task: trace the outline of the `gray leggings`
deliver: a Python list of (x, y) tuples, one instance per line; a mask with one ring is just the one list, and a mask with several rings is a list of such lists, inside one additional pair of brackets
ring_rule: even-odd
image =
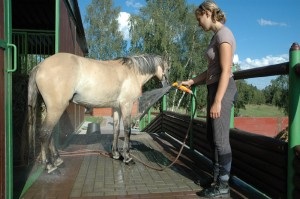
[(225, 176), (224, 180), (228, 180), (230, 175), (232, 156), (231, 148), (229, 139), (230, 121), (231, 109), (237, 93), (237, 90), (235, 82), (233, 78), (230, 78), (229, 83), (221, 103), (221, 116), (216, 119), (212, 119), (209, 114), (211, 106), (214, 101), (218, 86), (218, 82), (211, 84), (207, 86), (208, 90), (207, 109), (207, 138), (210, 144), (211, 148), (212, 155), (212, 159), (214, 166), (214, 178)]

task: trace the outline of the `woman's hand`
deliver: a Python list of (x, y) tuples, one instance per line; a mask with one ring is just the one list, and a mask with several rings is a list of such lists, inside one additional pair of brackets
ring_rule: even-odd
[(187, 87), (191, 87), (194, 83), (195, 82), (191, 79), (189, 80), (180, 82), (180, 85), (187, 86)]
[(214, 102), (211, 107), (210, 112), (210, 117), (214, 119), (219, 118), (221, 115), (221, 102)]

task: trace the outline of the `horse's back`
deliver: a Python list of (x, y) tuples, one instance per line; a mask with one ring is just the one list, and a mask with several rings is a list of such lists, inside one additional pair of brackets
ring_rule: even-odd
[(117, 106), (121, 100), (130, 101), (138, 97), (141, 85), (137, 80), (134, 71), (129, 67), (123, 64), (122, 60), (111, 60), (103, 61), (91, 59), (67, 53), (58, 53), (46, 59), (39, 65), (36, 80), (42, 95), (46, 96), (52, 93), (52, 95), (58, 95), (58, 99), (70, 100), (73, 98), (74, 103), (99, 107), (106, 107)]
[(67, 68), (72, 66), (73, 65), (74, 67), (74, 64), (78, 64), (80, 59), (84, 57), (80, 57), (80, 56), (68, 53), (57, 53), (47, 58), (42, 62), (39, 64), (39, 68), (52, 68), (59, 67), (63, 66), (63, 68)]
[[(78, 72), (80, 61), (80, 57), (72, 54), (66, 53), (58, 53), (54, 55), (47, 58), (42, 62), (38, 66), (36, 74), (36, 82), (41, 94), (45, 100), (56, 97), (57, 100), (62, 103), (66, 103), (73, 96), (75, 87), (76, 87), (76, 83), (78, 79), (79, 71)], [(53, 94), (53, 97), (49, 96)]]

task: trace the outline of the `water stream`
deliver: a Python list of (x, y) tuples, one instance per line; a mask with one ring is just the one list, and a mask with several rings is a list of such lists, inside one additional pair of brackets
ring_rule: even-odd
[(157, 89), (154, 89), (150, 91), (144, 92), (140, 98), (139, 99), (139, 113), (137, 116), (137, 118), (142, 118), (152, 106), (166, 94), (172, 87), (173, 86), (165, 86), (165, 87)]

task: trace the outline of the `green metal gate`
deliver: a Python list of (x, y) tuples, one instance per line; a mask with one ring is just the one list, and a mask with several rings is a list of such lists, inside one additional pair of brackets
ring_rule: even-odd
[(25, 75), (25, 74), (29, 74), (32, 68), (42, 61), (46, 58), (53, 54), (54, 54), (55, 38), (55, 31), (45, 31), (37, 30), (39, 31), (27, 30), (13, 30), (12, 35), (12, 39), (13, 43), (17, 46), (18, 52), (17, 51), (18, 57), (17, 55), (18, 63), (18, 68), (17, 73)]
[[(4, 116), (5, 124), (5, 142), (6, 140), (5, 147), (5, 197), (9, 199), (12, 198), (13, 190), (13, 177), (12, 170), (13, 166), (12, 145), (12, 86), (12, 73), (16, 71), (17, 67), (16, 52), (17, 51), (16, 46), (12, 43), (11, 34), (12, 30), (11, 7), (11, 1), (9, 0), (4, 1), (4, 9), (3, 7), (4, 15), (4, 40), (0, 40), (0, 47), (4, 49), (4, 90), (5, 112)], [(13, 60), (14, 55), (14, 62)]]
[(12, 77), (12, 95), (17, 97), (12, 97), (12, 110), (14, 122), (13, 123), (13, 143), (14, 166), (22, 165), (27, 164), (28, 150), (28, 141), (26, 129), (26, 121), (27, 107), (27, 91), (28, 79), (31, 69), (46, 58), (53, 54), (54, 54), (55, 36), (54, 31), (43, 31), (21, 30), (12, 30), (12, 41), (17, 47), (17, 59), (18, 67), (16, 71)]
[[(4, 49), (4, 76), (3, 80), (4, 88), (4, 99), (0, 103), (5, 110), (1, 117), (5, 127), (1, 128), (1, 132), (6, 132), (1, 140), (5, 139), (1, 145), (5, 150), (1, 164), (1, 176), (5, 174), (5, 178), (1, 182), (1, 191), (0, 196), (9, 199), (13, 198), (15, 193), (14, 184), (14, 176), (18, 176), (13, 171), (14, 166), (22, 163), (26, 149), (27, 142), (26, 133), (21, 133), (24, 128), (26, 119), (27, 99), (27, 82), (31, 69), (46, 58), (60, 51), (83, 55), (87, 53), (87, 49), (84, 35), (78, 8), (77, 0), (56, 0), (52, 1), (44, 0), (38, 1), (0, 0), (0, 5), (3, 15), (0, 19), (4, 21), (4, 28), (5, 32), (3, 37), (0, 37), (0, 48)], [(83, 108), (74, 105), (70, 106), (69, 113), (65, 114), (72, 119), (72, 128), (69, 133), (73, 133), (73, 127), (82, 121), (84, 115)], [(60, 35), (69, 36), (62, 40), (64, 45), (60, 49)], [(63, 34), (60, 30), (61, 26), (66, 27)], [(59, 123), (58, 126), (54, 131), (60, 133)], [(73, 44), (69, 46), (69, 41)]]
[(22, 134), (22, 130), (25, 120), (27, 96), (27, 87), (28, 75), (32, 68), (47, 57), (55, 53), (55, 31), (12, 30), (11, 7), (11, 0), (4, 0), (4, 21), (5, 39), (0, 41), (0, 47), (4, 49), (4, 64), (5, 68), (4, 75), (5, 92), (4, 90), (5, 112), (5, 141), (6, 139), (5, 148), (5, 198), (9, 199), (13, 198), (14, 189), (13, 188), (13, 172), (14, 162), (22, 162), (24, 147), (24, 143), (22, 141), (26, 135)]

